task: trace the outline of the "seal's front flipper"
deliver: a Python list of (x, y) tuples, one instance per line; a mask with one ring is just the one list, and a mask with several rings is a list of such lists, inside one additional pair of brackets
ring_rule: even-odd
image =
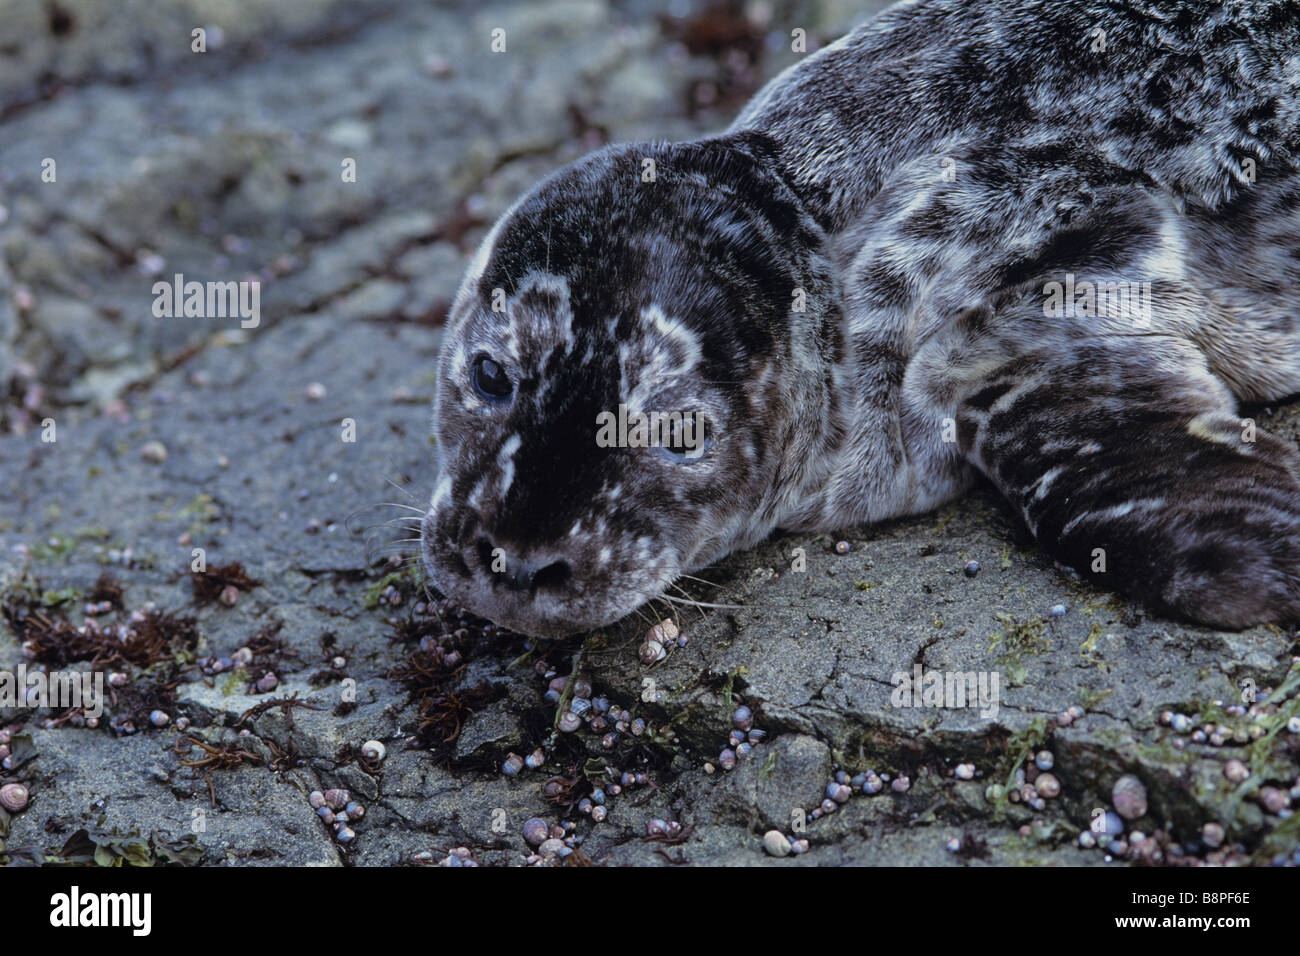
[(1206, 370), (1203, 357), (1188, 344), (1162, 336), (1111, 336), (1072, 343), (1067, 354), (1045, 350), (1012, 358), (972, 388), (958, 409), (957, 434), (963, 452), (1018, 509), (1041, 544), (1055, 558), (1098, 583), (1144, 601), (1162, 612), (1233, 630), (1263, 622), (1300, 622), (1300, 459), (1295, 448), (1238, 416), (1229, 390)]

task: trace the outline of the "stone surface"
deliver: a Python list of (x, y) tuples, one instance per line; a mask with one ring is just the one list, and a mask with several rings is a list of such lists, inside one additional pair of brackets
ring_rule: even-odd
[[(123, 584), (125, 610), (98, 618), (113, 623), (147, 604), (196, 617), (197, 644), (151, 666), (118, 666), (128, 679), (96, 729), (74, 726), (61, 709), (0, 709), (0, 723), (22, 738), (22, 764), (0, 775), (31, 786), (32, 804), (0, 825), (0, 854), (55, 854), (74, 831), (193, 834), (205, 864), (385, 865), (436, 861), (462, 845), (482, 863), (523, 864), (530, 853), (519, 831), (527, 817), (575, 821), (583, 855), (607, 864), (837, 865), (1102, 864), (1104, 852), (1075, 846), (1121, 774), (1134, 773), (1148, 791), (1149, 813), (1134, 825), (1203, 860), (1202, 824), (1220, 821), (1229, 834), (1217, 860), (1293, 860), (1300, 830), (1257, 800), (1259, 788), (1294, 786), (1300, 742), (1278, 724), (1297, 712), (1294, 637), (1272, 627), (1231, 634), (1171, 623), (1060, 575), (987, 489), (925, 517), (823, 536), (782, 536), (704, 572), (691, 594), (727, 609), (676, 609), (690, 643), (649, 668), (636, 655), (647, 620), (541, 648), (512, 637), (441, 636), (389, 554), (412, 556), (410, 521), (429, 494), (437, 453), (427, 436), (440, 322), (469, 254), (491, 220), (538, 177), (608, 139), (691, 136), (721, 127), (758, 82), (790, 63), (789, 29), (807, 27), (812, 49), (874, 6), (835, 2), (748, 4), (760, 62), (744, 69), (649, 3), (203, 2), (128, 4), (107, 20), (95, 1), (7, 4), (0, 83), (0, 236), (0, 591), (5, 605), (81, 625), (85, 598), (105, 570)], [(261, 279), (261, 320), (154, 318), (152, 283), (178, 272), (197, 280)], [(557, 735), (538, 661), (557, 674), (587, 674), (595, 690), (651, 725), (605, 749), (600, 730)], [(997, 708), (895, 706), (895, 675), (914, 669), (997, 674)], [(353, 846), (340, 848), (306, 802), (308, 793), (341, 786), (367, 806)], [(197, 547), (211, 568), (238, 562), (262, 585), (241, 590), (233, 607), (198, 601), (188, 575)], [(1010, 782), (1046, 747), (1062, 792), (1037, 811), (988, 790)], [(254, 672), (206, 674), (198, 663), (269, 640), (279, 687), (250, 694)], [(836, 769), (908, 778), (811, 820)], [(167, 727), (113, 731), (136, 694), (171, 683)], [(767, 736), (729, 772), (718, 761), (741, 699)], [(458, 650), (464, 660), (426, 680), (410, 676), (419, 645), (411, 626)], [(1165, 709), (1229, 728), (1225, 746), (1199, 744), (1159, 722)], [(1284, 699), (1255, 719), (1227, 714), (1244, 678)], [(771, 827), (809, 841), (809, 852), (776, 860), (761, 850)], [(1263, 426), (1297, 440), (1300, 415), (1293, 406), (1256, 412)], [(0, 621), (0, 671), (25, 661), (14, 627)], [(546, 766), (506, 778), (501, 761), (544, 747)], [(574, 806), (597, 785), (610, 791), (599, 825)], [(190, 738), (250, 755), (213, 766)], [(190, 28), (221, 27), (207, 54), (189, 52)], [(356, 749), (372, 737), (388, 746), (382, 764), (364, 765)], [(647, 838), (654, 817), (683, 824), (679, 839)], [(1238, 788), (1221, 771), (1233, 756), (1253, 770)], [(493, 28), (507, 30), (507, 54), (487, 52)], [(42, 158), (56, 159), (57, 181), (40, 182)], [(357, 182), (340, 180), (343, 159), (357, 160)], [(140, 455), (149, 441), (166, 446), (162, 462)], [(623, 772), (649, 778), (613, 795)], [(973, 781), (952, 776), (963, 761), (977, 767)], [(375, 603), (390, 583), (404, 603)]]

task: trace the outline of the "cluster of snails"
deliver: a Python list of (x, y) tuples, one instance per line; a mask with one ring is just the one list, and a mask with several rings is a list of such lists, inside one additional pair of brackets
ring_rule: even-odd
[(476, 867), (480, 865), (473, 857), (472, 851), (467, 847), (460, 846), (449, 849), (443, 856), (439, 857), (436, 851), (428, 850), (419, 851), (411, 857), (413, 863), (424, 865), (436, 864), (441, 867)]
[[(835, 812), (856, 794), (876, 795), (882, 792), (887, 783), (894, 792), (905, 793), (910, 789), (911, 783), (907, 775), (891, 776), (888, 772), (877, 773), (872, 769), (851, 776), (847, 771), (836, 768), (832, 780), (827, 784), (821, 803), (805, 814), (809, 823)], [(768, 830), (761, 839), (763, 848), (770, 856), (781, 857), (806, 853), (809, 848), (809, 841), (805, 838), (787, 835), (778, 830)], [(963, 765), (958, 776), (962, 777), (966, 772)]]
[[(539, 662), (538, 674), (550, 681), (543, 699), (549, 703), (559, 703), (566, 691), (572, 693), (566, 708), (559, 716), (556, 726), (561, 733), (573, 733), (585, 726), (594, 733), (601, 734), (601, 747), (606, 750), (613, 750), (623, 735), (641, 736), (648, 735), (671, 743), (676, 741), (676, 735), (669, 726), (655, 728), (643, 718), (634, 718), (628, 709), (620, 708), (605, 697), (594, 697), (590, 678), (582, 675), (572, 678), (561, 676), (543, 662)], [(508, 755), (501, 771), (508, 776), (515, 776), (525, 767), (536, 770), (546, 762), (545, 752), (539, 747), (526, 758), (513, 753)]]
[(19, 760), (11, 754), (11, 750), (9, 745), (12, 739), (12, 729), (8, 727), (0, 727), (0, 769), (10, 770), (15, 768)]
[(352, 800), (349, 790), (338, 788), (334, 788), (323, 791), (313, 791), (309, 794), (308, 801), (322, 820), (333, 829), (335, 838), (340, 844), (349, 845), (355, 841), (357, 835), (350, 825), (365, 817), (366, 809), (361, 803)]
[(533, 850), (526, 860), (527, 865), (537, 865), (563, 859), (573, 854), (584, 839), (575, 833), (576, 826), (571, 820), (556, 824), (552, 824), (541, 818), (535, 817), (526, 820), (522, 828), (522, 835), (525, 841)]
[[(198, 663), (203, 673), (209, 676), (246, 668), (253, 661), (254, 652), (246, 646), (238, 649), (228, 657), (214, 655), (200, 659)], [(279, 687), (280, 679), (273, 671), (268, 670), (254, 682), (254, 688), (257, 693), (269, 693)]]
[(445, 857), (439, 860), (437, 865), (441, 867), (479, 867), (478, 862), (473, 859), (472, 852), (469, 848), (461, 846), (450, 849)]
[(1009, 787), (999, 783), (992, 784), (986, 788), (986, 798), (992, 803), (1001, 800), (1004, 796), (1012, 803), (1023, 803), (1037, 812), (1045, 809), (1047, 800), (1059, 797), (1062, 786), (1058, 777), (1050, 772), (1054, 765), (1054, 756), (1050, 751), (1042, 750), (1037, 753), (1032, 762), (1025, 767), (1016, 769)]
[[(366, 815), (366, 806), (352, 799), (349, 789), (333, 788), (322, 791), (312, 791), (308, 797), (308, 802), (326, 825), (332, 827), (336, 841), (345, 846), (353, 843), (357, 835), (352, 826)], [(372, 739), (363, 743), (360, 748), (361, 755), (366, 761), (375, 762), (383, 760), (387, 752), (386, 746), (380, 741)]]
[[(1238, 704), (1223, 706), (1221, 701), (1215, 700), (1214, 705), (1222, 707), (1223, 713), (1231, 717), (1248, 718), (1250, 722), (1235, 727), (1226, 723), (1200, 722), (1185, 714), (1166, 710), (1161, 713), (1159, 721), (1180, 736), (1170, 742), (1177, 749), (1183, 749), (1188, 741), (1199, 744), (1209, 744), (1216, 747), (1245, 744), (1260, 739), (1268, 732), (1264, 724), (1265, 720), (1277, 713), (1277, 704), (1253, 701), (1249, 706)], [(1300, 734), (1300, 716), (1292, 716), (1287, 722), (1286, 729), (1290, 734)], [(1268, 689), (1261, 689), (1259, 693), (1264, 694)]]
[[(716, 766), (725, 771), (731, 771), (740, 760), (749, 756), (755, 747), (766, 738), (766, 731), (753, 727), (754, 717), (751, 708), (742, 704), (731, 714), (732, 729), (729, 734), (727, 746), (720, 751)], [(711, 774), (716, 770), (713, 762), (705, 762), (704, 771)]]
[(638, 656), (642, 663), (648, 666), (664, 660), (673, 647), (685, 647), (690, 639), (680, 632), (675, 623), (669, 619), (663, 619), (648, 630), (643, 641), (638, 650)]

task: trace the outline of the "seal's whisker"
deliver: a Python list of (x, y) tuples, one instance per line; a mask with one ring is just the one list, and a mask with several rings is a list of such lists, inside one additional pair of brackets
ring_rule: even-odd
[(722, 585), (697, 576), (682, 573), (678, 575), (678, 579), (684, 579), (697, 582), (709, 586), (709, 587), (720, 588)]
[(422, 503), (421, 499), (408, 489), (399, 484), (389, 476), (381, 472), (380, 477), (394, 488), (414, 501), (418, 503)]
[(714, 603), (699, 601), (689, 597), (678, 597), (664, 593), (633, 588), (632, 592), (642, 594), (648, 602), (658, 599), (675, 604), (685, 606), (704, 607), (722, 609), (735, 609), (748, 610), (757, 605), (741, 605)]
[(702, 621), (705, 617), (702, 609), (695, 605), (695, 599), (690, 596), (682, 587), (674, 582), (669, 582), (668, 587), (672, 588), (681, 595), (680, 600), (684, 600), (691, 603), (696, 609)]
[(356, 509), (346, 515), (342, 522), (343, 526), (352, 534), (359, 534), (391, 522), (397, 519), (389, 519), (385, 521), (376, 521), (372, 524), (366, 524), (360, 519), (368, 512), (383, 508), (389, 508), (409, 510), (416, 514), (400, 516), (404, 520), (422, 520), (423, 511), (404, 504), (393, 502), (383, 501), (369, 504)]

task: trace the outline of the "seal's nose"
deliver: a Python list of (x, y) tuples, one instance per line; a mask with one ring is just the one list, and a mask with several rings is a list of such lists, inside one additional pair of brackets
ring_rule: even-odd
[(530, 563), (522, 561), (516, 561), (504, 574), (502, 579), (504, 584), (512, 590), (523, 591), (531, 590), (540, 568)]
[(481, 564), (494, 581), (513, 591), (534, 593), (543, 590), (558, 590), (566, 584), (572, 574), (569, 564), (564, 560), (524, 559), (510, 553), (485, 538), (481, 538), (478, 543), (478, 552)]

